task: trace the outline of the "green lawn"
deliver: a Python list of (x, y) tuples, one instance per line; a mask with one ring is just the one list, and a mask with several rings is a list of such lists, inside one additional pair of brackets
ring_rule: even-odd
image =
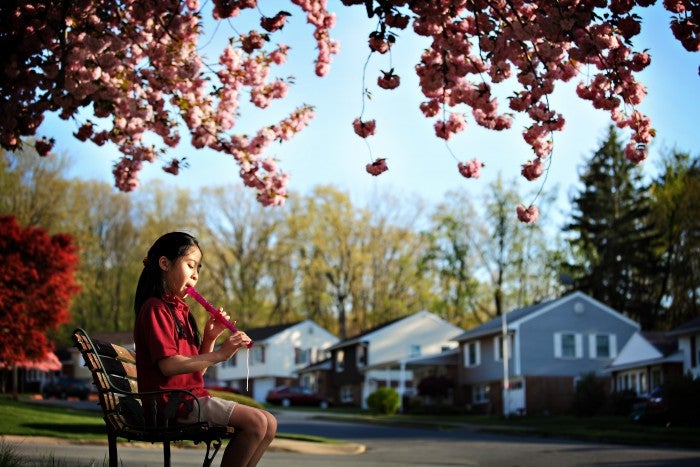
[(3, 396), (0, 400), (0, 433), (12, 435), (56, 437), (74, 439), (106, 439), (106, 430), (104, 422), (99, 411), (78, 410), (62, 407), (35, 404), (23, 401), (16, 401)]

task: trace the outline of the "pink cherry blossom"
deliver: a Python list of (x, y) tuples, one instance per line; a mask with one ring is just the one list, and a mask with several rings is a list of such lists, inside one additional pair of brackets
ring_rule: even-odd
[(535, 180), (541, 176), (544, 170), (544, 165), (541, 160), (541, 159), (537, 158), (533, 161), (530, 161), (522, 166), (521, 174), (529, 181)]
[(388, 90), (397, 88), (400, 84), (400, 77), (394, 74), (394, 70), (392, 69), (387, 72), (382, 71), (383, 75), (378, 78), (377, 81), (378, 86), (384, 89)]
[(260, 23), (262, 28), (269, 32), (274, 32), (278, 30), (282, 29), (286, 22), (287, 18), (290, 14), (285, 11), (280, 11), (273, 17), (261, 17)]
[(464, 130), (467, 125), (462, 114), (455, 113), (451, 113), (447, 121), (439, 121), (435, 123), (435, 132), (437, 137), (449, 140), (451, 136)]
[(364, 122), (357, 118), (353, 121), (353, 129), (357, 135), (363, 138), (367, 138), (367, 137), (375, 134), (376, 126), (376, 120), (371, 120)]
[(178, 175), (179, 173), (180, 165), (180, 161), (177, 159), (172, 159), (169, 165), (162, 167), (164, 171), (173, 175)]
[(519, 204), (516, 209), (517, 216), (520, 221), (524, 223), (534, 223), (537, 221), (539, 214), (539, 210), (535, 205), (531, 205), (526, 208), (523, 204)]
[(48, 140), (46, 138), (42, 138), (35, 141), (35, 150), (37, 151), (38, 155), (44, 157), (49, 155), (55, 143), (54, 139)]
[(388, 170), (385, 158), (378, 158), (373, 162), (366, 165), (366, 171), (372, 175), (377, 176), (384, 172)]
[(383, 54), (390, 50), (391, 45), (391, 41), (382, 34), (374, 32), (370, 34), (368, 43), (371, 51)]
[(480, 169), (486, 165), (476, 159), (472, 159), (466, 163), (458, 162), (458, 169), (461, 175), (467, 178), (473, 178), (475, 179), (480, 177)]

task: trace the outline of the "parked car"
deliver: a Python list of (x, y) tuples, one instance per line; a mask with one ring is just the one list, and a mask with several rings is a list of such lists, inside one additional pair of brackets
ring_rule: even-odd
[(42, 394), (45, 399), (55, 397), (62, 399), (66, 399), (69, 397), (76, 397), (82, 400), (87, 400), (93, 389), (92, 383), (86, 380), (72, 377), (59, 377), (45, 385), (42, 391)]
[(213, 380), (204, 380), (204, 388), (209, 390), (216, 391), (229, 392), (237, 394), (241, 394), (241, 391), (234, 387), (230, 386), (224, 382)]
[(317, 406), (324, 409), (330, 407), (330, 400), (326, 397), (310, 389), (296, 386), (280, 386), (269, 391), (266, 398), (267, 402), (272, 404), (281, 405), (284, 407), (295, 406)]
[(632, 420), (639, 423), (664, 424), (668, 423), (668, 406), (665, 399), (663, 389), (660, 387), (655, 389), (646, 397), (634, 404), (632, 415)]

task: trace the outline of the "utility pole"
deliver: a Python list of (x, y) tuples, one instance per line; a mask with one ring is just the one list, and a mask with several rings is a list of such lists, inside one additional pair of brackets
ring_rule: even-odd
[(509, 397), (510, 388), (509, 381), (509, 344), (507, 324), (507, 319), (505, 311), (501, 311), (502, 321), (502, 344), (503, 378), (503, 389), (502, 393), (503, 403), (503, 412), (504, 416), (508, 417), (510, 412), (509, 407), (510, 402)]

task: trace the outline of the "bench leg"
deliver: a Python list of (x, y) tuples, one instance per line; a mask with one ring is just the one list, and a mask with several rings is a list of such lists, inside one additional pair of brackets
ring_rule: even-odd
[(112, 433), (108, 433), (108, 449), (109, 463), (109, 467), (118, 467), (117, 443), (117, 439), (116, 435)]
[(164, 467), (170, 467), (171, 463), (170, 441), (164, 441), (163, 444), (164, 463)]
[[(222, 440), (215, 440), (206, 442), (207, 449), (205, 455), (204, 461), (203, 463), (203, 467), (210, 467), (212, 463), (222, 444)], [(209, 452), (211, 447), (213, 447), (213, 451)]]

